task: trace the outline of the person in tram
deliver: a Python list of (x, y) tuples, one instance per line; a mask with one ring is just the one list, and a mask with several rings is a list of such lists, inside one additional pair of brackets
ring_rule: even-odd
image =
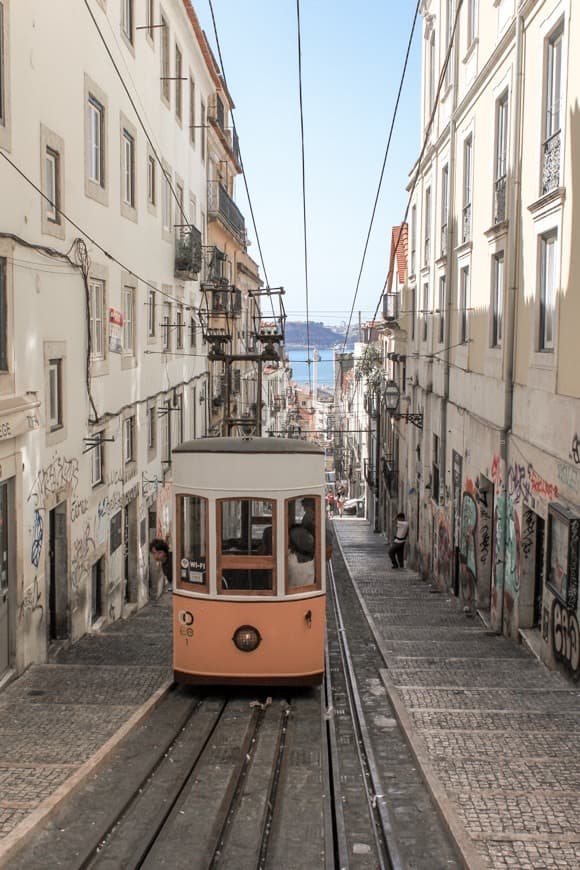
[[(315, 538), (315, 506), (314, 499), (310, 498), (304, 498), (302, 501), (302, 505), (304, 512), (301, 523), (301, 525), (309, 531)], [(328, 526), (326, 529), (325, 541), (326, 561), (331, 560), (333, 545), (332, 538), (332, 534)]]
[(314, 558), (315, 548), (313, 535), (302, 525), (292, 525), (289, 531), (288, 549), (288, 587), (295, 587), (309, 585), (315, 583), (315, 569)]

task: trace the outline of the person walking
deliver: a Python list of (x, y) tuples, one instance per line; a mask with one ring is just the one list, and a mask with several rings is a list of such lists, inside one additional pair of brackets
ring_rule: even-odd
[(404, 512), (399, 512), (396, 517), (396, 530), (394, 539), (389, 550), (389, 555), (394, 569), (404, 567), (404, 551), (405, 545), (409, 532), (409, 523), (405, 518)]

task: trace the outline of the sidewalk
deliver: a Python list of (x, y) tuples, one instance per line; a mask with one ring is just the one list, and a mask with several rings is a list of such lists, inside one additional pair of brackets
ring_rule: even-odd
[(5, 866), (3, 859), (16, 841), (25, 836), (49, 814), (54, 807), (97, 767), (158, 701), (172, 680), (171, 657), (171, 596), (166, 592), (159, 600), (150, 603), (130, 619), (117, 621), (101, 633), (87, 636), (69, 650), (58, 654), (57, 663), (32, 667), (0, 693), (0, 867)]
[(511, 867), (517, 870), (580, 867), (580, 690), (559, 674), (550, 671), (523, 648), (488, 631), (478, 618), (468, 618), (453, 595), (431, 593), (431, 586), (409, 569), (391, 570), (384, 538), (371, 532), (364, 519), (334, 519), (333, 528), (388, 666), (381, 675), (412, 749), (448, 827), (470, 869)]

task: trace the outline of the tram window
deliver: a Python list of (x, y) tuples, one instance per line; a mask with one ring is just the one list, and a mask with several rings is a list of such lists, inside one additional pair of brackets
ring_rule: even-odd
[(207, 509), (207, 500), (201, 497), (184, 495), (177, 498), (178, 521), (178, 554), (179, 562), (178, 585), (184, 588), (207, 585), (208, 570), (207, 565), (207, 540), (208, 536), (207, 523), (208, 516)]
[(225, 499), (218, 503), (218, 526), (219, 558), (218, 575), (221, 581), (218, 585), (222, 592), (273, 592), (275, 587), (275, 559), (273, 551), (273, 540), (275, 540), (275, 503), (271, 501), (244, 499)]
[(299, 587), (320, 585), (318, 547), (320, 523), (320, 498), (316, 496), (304, 496), (296, 499), (287, 500), (286, 521), (287, 561), (287, 588), (292, 589)]

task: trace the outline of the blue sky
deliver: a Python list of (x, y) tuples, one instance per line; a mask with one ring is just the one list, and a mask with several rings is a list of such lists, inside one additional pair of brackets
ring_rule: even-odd
[[(301, 0), (302, 79), (305, 145), (309, 303), (311, 320), (332, 324), (347, 319), (351, 309), (414, 12), (417, 0)], [(304, 258), (296, 0), (212, 0), (227, 82), (236, 106), (234, 114), (269, 285), (285, 287), (285, 308), (291, 320), (305, 320), (306, 300)], [(419, 18), (379, 203), (356, 303), (353, 324), (362, 310), (363, 318), (373, 315), (387, 272), (391, 227), (401, 221), (406, 205), (408, 174), (419, 151), (421, 22)], [(250, 256), (260, 262), (242, 178), (237, 180), (236, 199), (245, 216), (251, 241)], [(215, 39), (208, 0), (194, 0), (195, 10), (215, 52)]]

